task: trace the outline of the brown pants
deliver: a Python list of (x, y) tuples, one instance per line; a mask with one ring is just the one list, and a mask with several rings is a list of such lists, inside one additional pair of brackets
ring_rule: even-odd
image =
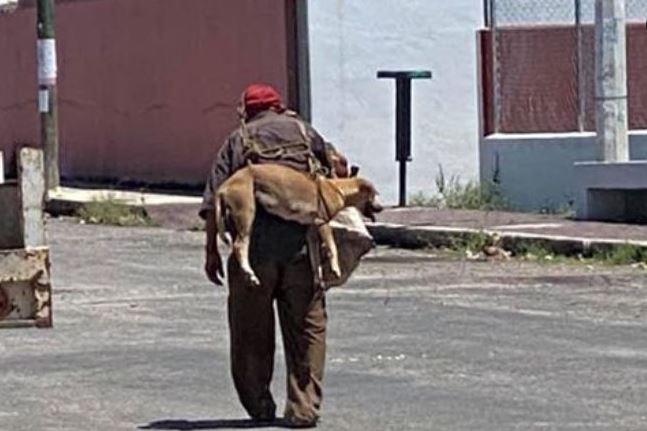
[(307, 420), (318, 419), (322, 397), (322, 384), (325, 356), (326, 315), (324, 292), (314, 286), (311, 266), (307, 257), (302, 255), (291, 262), (284, 264), (268, 260), (254, 264), (254, 270), (262, 283), (260, 288), (252, 288), (245, 284), (245, 278), (234, 258), (228, 260), (229, 294), (228, 303), (231, 344), (231, 366), (235, 386), (243, 406), (252, 418), (270, 418), (274, 416), (276, 406), (270, 392), (270, 383), (272, 378), (275, 346), (275, 328), (273, 302), (276, 298), (287, 366), (287, 396), (285, 417)]

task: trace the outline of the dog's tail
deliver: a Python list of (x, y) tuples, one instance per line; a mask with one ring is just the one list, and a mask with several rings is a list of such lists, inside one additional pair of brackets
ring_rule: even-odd
[(226, 227), (227, 207), (222, 194), (218, 193), (215, 199), (215, 212), (217, 231), (218, 235), (225, 244), (230, 245), (230, 240), (226, 231)]

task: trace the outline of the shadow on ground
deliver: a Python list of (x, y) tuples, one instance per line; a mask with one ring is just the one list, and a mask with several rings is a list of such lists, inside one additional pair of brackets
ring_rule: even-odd
[(194, 421), (184, 420), (161, 420), (152, 422), (146, 425), (138, 427), (138, 429), (147, 430), (167, 430), (180, 431), (203, 430), (230, 429), (242, 429), (265, 428), (273, 427), (276, 428), (295, 428), (295, 427), (280, 419), (272, 421), (257, 421), (249, 419), (216, 419), (212, 420), (198, 420)]

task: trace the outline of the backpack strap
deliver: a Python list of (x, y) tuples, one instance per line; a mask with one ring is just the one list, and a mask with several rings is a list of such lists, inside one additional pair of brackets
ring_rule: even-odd
[(316, 157), (312, 149), (312, 141), (305, 124), (302, 120), (294, 116), (301, 135), (303, 139), (297, 141), (287, 142), (274, 148), (262, 148), (258, 143), (255, 138), (250, 135), (249, 130), (244, 118), (241, 116), (240, 127), (240, 133), (243, 145), (243, 156), (248, 164), (258, 163), (258, 159), (280, 160), (286, 156), (305, 155), (308, 161), (308, 167), (309, 173), (313, 176), (317, 174), (327, 175), (327, 170)]

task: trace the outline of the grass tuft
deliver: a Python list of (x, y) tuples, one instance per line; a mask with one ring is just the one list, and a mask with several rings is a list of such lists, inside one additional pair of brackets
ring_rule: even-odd
[(143, 207), (127, 205), (112, 198), (102, 200), (96, 200), (85, 204), (77, 211), (77, 215), (83, 222), (91, 224), (101, 224), (119, 226), (154, 226), (155, 224), (147, 214)]
[(619, 245), (615, 245), (606, 250), (598, 251), (594, 253), (593, 258), (613, 265), (629, 265), (639, 263), (647, 263), (647, 249), (635, 245), (627, 244), (621, 244)]
[(441, 164), (439, 166), (439, 171), (435, 179), (435, 183), (438, 193), (434, 196), (429, 196), (422, 192), (413, 195), (410, 200), (410, 205), (446, 209), (483, 210), (503, 210), (508, 208), (496, 184), (482, 184), (474, 181), (462, 182), (460, 177), (454, 175), (448, 178), (445, 175)]

